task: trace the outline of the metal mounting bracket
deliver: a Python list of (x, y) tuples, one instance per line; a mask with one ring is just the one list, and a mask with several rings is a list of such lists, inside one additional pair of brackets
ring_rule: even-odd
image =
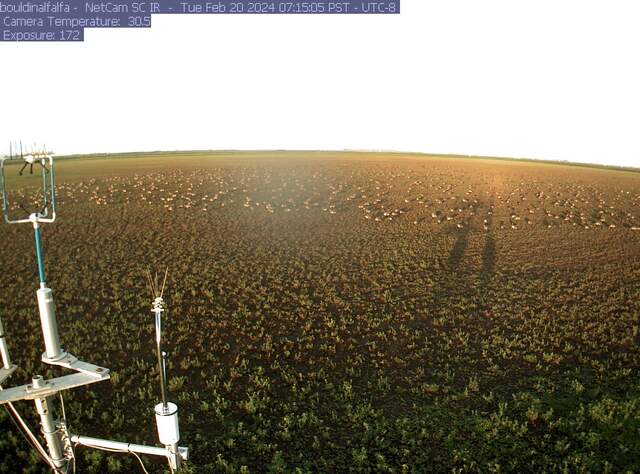
[[(55, 360), (46, 357), (46, 353), (42, 353), (42, 362), (52, 365), (56, 365), (76, 371), (76, 373), (55, 378), (44, 381), (41, 387), (35, 387), (31, 384), (24, 385), (5, 389), (0, 392), (0, 405), (6, 403), (21, 400), (31, 400), (44, 397), (55, 394), (59, 391), (99, 382), (110, 378), (109, 369), (85, 362), (80, 360), (75, 356), (69, 353), (65, 353), (62, 357)], [(16, 366), (14, 365), (12, 369), (0, 369), (0, 383), (14, 371)]]
[(24, 385), (5, 389), (0, 392), (0, 404), (22, 400), (32, 400), (39, 399), (56, 394), (57, 392), (106, 380), (110, 378), (108, 369), (103, 369), (104, 373), (99, 376), (82, 373), (76, 373), (55, 378), (44, 381), (41, 387), (35, 387), (31, 384)]
[(0, 367), (0, 385), (17, 369), (17, 365), (13, 364), (8, 368)]
[(100, 379), (102, 379), (105, 373), (109, 374), (109, 369), (102, 367), (80, 360), (72, 354), (66, 353), (60, 358), (54, 359), (48, 358), (45, 353), (43, 353), (41, 359), (43, 363), (64, 367)]

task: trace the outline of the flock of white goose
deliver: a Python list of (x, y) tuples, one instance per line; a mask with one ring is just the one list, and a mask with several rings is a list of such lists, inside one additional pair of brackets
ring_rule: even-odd
[[(375, 223), (404, 223), (416, 225), (446, 225), (458, 228), (497, 229), (515, 230), (540, 226), (548, 228), (570, 226), (578, 228), (640, 231), (640, 190), (598, 182), (566, 183), (550, 180), (530, 180), (492, 182), (489, 176), (458, 178), (445, 172), (409, 171), (371, 168), (338, 170), (334, 169), (239, 167), (180, 170), (60, 183), (57, 187), (58, 204), (90, 204), (99, 206), (140, 205), (169, 212), (183, 211), (204, 212), (249, 212), (273, 214), (312, 212), (325, 213), (329, 216), (357, 217)], [(26, 190), (17, 190), (12, 196), (11, 211), (23, 212), (20, 206), (35, 205), (39, 195), (28, 196)]]

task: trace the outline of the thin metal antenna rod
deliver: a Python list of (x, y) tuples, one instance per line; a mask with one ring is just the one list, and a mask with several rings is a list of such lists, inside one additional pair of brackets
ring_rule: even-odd
[(180, 437), (177, 404), (167, 401), (167, 374), (166, 365), (167, 353), (162, 350), (161, 338), (162, 332), (162, 314), (165, 310), (165, 304), (163, 300), (163, 295), (167, 279), (168, 271), (167, 267), (161, 286), (159, 285), (158, 274), (152, 276), (151, 271), (146, 270), (147, 282), (153, 298), (152, 311), (155, 316), (156, 344), (161, 394), (161, 402), (154, 407), (159, 440), (165, 446), (169, 463), (172, 470), (180, 467), (181, 460), (187, 460), (181, 453), (178, 444)]
[(167, 409), (166, 382), (165, 362), (161, 348), (161, 320), (162, 308), (155, 304), (156, 302), (160, 303), (157, 298), (154, 303), (155, 320), (157, 353), (159, 368), (160, 378), (161, 398), (163, 406), (163, 409)]
[[(167, 353), (164, 351), (162, 351), (162, 366), (163, 376), (165, 380), (165, 384), (167, 379), (166, 363), (167, 357)], [(166, 401), (163, 401), (164, 406), (165, 410), (167, 408)]]
[(155, 318), (156, 345), (160, 384), (162, 408), (164, 412), (168, 411), (167, 391), (166, 360), (166, 354), (162, 349), (161, 337), (162, 335), (162, 314), (165, 309), (165, 304), (162, 297), (166, 283), (168, 272), (168, 268), (166, 268), (164, 277), (161, 288), (159, 285), (157, 272), (153, 277), (150, 271), (147, 271), (147, 275), (148, 285), (154, 298), (152, 308)]
[(41, 288), (46, 287), (46, 283), (45, 276), (43, 260), (40, 230), (38, 222), (34, 222), (35, 243), (36, 249), (37, 264), (38, 266), (39, 279)]

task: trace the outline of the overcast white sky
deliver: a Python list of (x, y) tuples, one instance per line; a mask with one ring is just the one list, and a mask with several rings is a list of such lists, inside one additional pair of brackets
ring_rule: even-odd
[(87, 30), (84, 44), (0, 43), (0, 150), (7, 150), (10, 137), (45, 143), (59, 153), (192, 149), (373, 149), (541, 158), (640, 166), (640, 123), (639, 2), (635, 0), (438, 0), (402, 0), (401, 16), (215, 16), (154, 16), (151, 30)]

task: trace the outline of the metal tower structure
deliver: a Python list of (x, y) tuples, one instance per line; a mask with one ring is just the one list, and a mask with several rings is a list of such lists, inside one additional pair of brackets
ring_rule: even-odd
[[(155, 316), (156, 344), (161, 386), (161, 402), (155, 406), (155, 416), (159, 439), (163, 447), (147, 446), (96, 438), (68, 432), (64, 410), (62, 405), (63, 420), (55, 420), (50, 408), (58, 396), (63, 404), (62, 391), (109, 380), (109, 369), (82, 360), (63, 349), (57, 323), (53, 292), (47, 285), (42, 250), (41, 225), (56, 221), (56, 202), (54, 182), (54, 162), (52, 154), (44, 150), (23, 155), (21, 143), (19, 157), (23, 162), (19, 176), (29, 167), (29, 173), (33, 174), (34, 164), (42, 176), (42, 206), (30, 213), (21, 203), (19, 207), (28, 214), (20, 218), (10, 216), (9, 196), (5, 174), (5, 162), (14, 158), (13, 149), (9, 157), (0, 158), (0, 185), (4, 220), (9, 224), (30, 224), (33, 228), (39, 283), (36, 295), (45, 350), (41, 357), (43, 363), (68, 369), (74, 373), (46, 380), (40, 375), (34, 375), (30, 383), (10, 388), (3, 389), (2, 384), (17, 368), (10, 358), (6, 336), (0, 319), (0, 356), (2, 360), (0, 371), (0, 404), (5, 404), (9, 412), (30, 442), (55, 473), (65, 473), (74, 457), (73, 446), (77, 444), (104, 450), (165, 457), (172, 471), (189, 458), (189, 448), (178, 446), (179, 436), (178, 410), (175, 404), (167, 401), (166, 390), (166, 356), (161, 347), (161, 317), (166, 308), (163, 298), (164, 282), (161, 291), (148, 275), (153, 297), (152, 311)], [(41, 430), (46, 443), (46, 450), (41, 444), (20, 415), (13, 403), (22, 400), (33, 401), (40, 420)]]

